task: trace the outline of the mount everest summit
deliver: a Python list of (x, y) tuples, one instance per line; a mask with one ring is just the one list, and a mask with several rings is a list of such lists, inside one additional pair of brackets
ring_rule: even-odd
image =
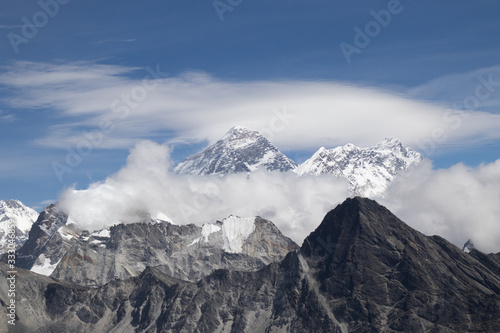
[(398, 139), (389, 138), (372, 147), (362, 148), (349, 144), (331, 149), (321, 148), (309, 159), (299, 165), (284, 155), (270, 142), (258, 132), (239, 126), (235, 126), (220, 140), (213, 145), (181, 162), (172, 170), (176, 174), (185, 174), (208, 175), (215, 174), (222, 175), (241, 172), (252, 172), (258, 170), (287, 172), (292, 171), (300, 175), (308, 174), (313, 175), (329, 174), (347, 179), (350, 184), (350, 192), (355, 195), (360, 195), (366, 197), (373, 197), (382, 194), (396, 175), (421, 162), (422, 158), (420, 154), (412, 149), (404, 146)]
[(184, 161), (176, 166), (173, 171), (176, 174), (187, 174), (206, 175), (217, 174), (221, 175), (242, 172), (249, 172), (257, 170), (274, 171), (287, 171), (292, 170), (297, 167), (296, 163), (287, 157), (282, 153), (270, 142), (257, 131), (250, 130), (240, 126), (234, 126), (223, 138), (201, 152), (189, 157)]

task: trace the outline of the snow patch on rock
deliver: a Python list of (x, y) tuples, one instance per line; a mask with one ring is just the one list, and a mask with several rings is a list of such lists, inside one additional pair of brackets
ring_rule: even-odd
[(36, 264), (30, 269), (31, 271), (42, 275), (49, 276), (51, 275), (56, 268), (60, 261), (60, 260), (53, 264), (51, 264), (51, 260), (48, 258), (44, 258), (46, 257), (42, 254), (38, 257), (37, 262), (39, 264)]
[(222, 221), (222, 229), (224, 244), (224, 251), (228, 253), (242, 253), (242, 246), (247, 238), (254, 232), (255, 228), (255, 218), (243, 218), (235, 216), (230, 216)]
[(107, 228), (100, 230), (95, 232), (91, 234), (91, 236), (104, 238), (108, 238), (111, 237), (110, 230)]

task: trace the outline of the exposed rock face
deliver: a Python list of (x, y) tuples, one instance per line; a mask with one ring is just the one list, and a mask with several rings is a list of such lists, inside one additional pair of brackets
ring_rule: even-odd
[(293, 169), (298, 165), (283, 154), (270, 142), (258, 132), (244, 128), (245, 127), (235, 126), (220, 140), (213, 145), (200, 152), (188, 158), (174, 168), (173, 172), (177, 174), (185, 174), (206, 175), (217, 174), (222, 175), (243, 172), (249, 172), (257, 170), (276, 171), (287, 171)]
[[(294, 242), (283, 235), (273, 223), (259, 217), (247, 219), (232, 217), (214, 224), (206, 224), (201, 227), (193, 225), (175, 225), (165, 222), (158, 223), (153, 221), (129, 224), (121, 224), (91, 234), (74, 229), (74, 225), (63, 225), (65, 219), (60, 215), (54, 215), (54, 208), (49, 207), (45, 212), (41, 221), (37, 221), (37, 226), (46, 226), (34, 230), (33, 238), (22, 248), (19, 266), (41, 274), (87, 286), (97, 286), (105, 284), (114, 279), (126, 279), (140, 274), (147, 266), (156, 267), (159, 271), (176, 278), (189, 281), (196, 281), (210, 274), (217, 269), (223, 268), (246, 271), (259, 269), (268, 264), (282, 260), (289, 251), (299, 248)], [(246, 229), (250, 232), (242, 234)], [(51, 231), (46, 234), (43, 230)]]
[[(139, 277), (113, 281), (97, 288), (82, 287), (20, 270), (18, 280), (19, 300), (18, 321), (26, 332), (286, 332), (500, 332), (500, 277), (497, 272), (499, 255), (485, 255), (473, 249), (469, 255), (440, 237), (427, 237), (409, 227), (383, 207), (368, 199), (354, 198), (347, 200), (328, 214), (318, 228), (308, 236), (300, 250), (290, 252), (281, 262), (268, 265), (257, 271), (245, 272), (226, 269), (218, 270), (196, 282), (182, 281), (168, 276), (156, 268), (146, 268)], [(0, 300), (5, 304), (7, 299), (5, 278), (0, 280)], [(0, 265), (0, 270), (5, 276), (6, 266)], [(6, 315), (1, 315), (0, 320), (5, 321)]]
[[(42, 267), (56, 264), (62, 257), (71, 244), (57, 232), (60, 228), (66, 224), (67, 220), (67, 216), (57, 210), (55, 205), (50, 205), (41, 212), (37, 220), (33, 225), (29, 233), (29, 238), (19, 250), (17, 256), (17, 263), (18, 267), (30, 269), (35, 265)], [(39, 259), (42, 254), (44, 256)]]
[(312, 157), (297, 167), (295, 170), (299, 175), (308, 174), (318, 175), (323, 174), (330, 174), (340, 177), (346, 178), (350, 183), (350, 191), (356, 195), (360, 195), (366, 197), (371, 197), (382, 194), (396, 175), (407, 170), (410, 166), (415, 165), (421, 162), (422, 158), (419, 153), (408, 147), (404, 147), (398, 139), (392, 138), (388, 138), (383, 141), (374, 147), (360, 148), (352, 144), (349, 144), (331, 149), (320, 148)]
[[(338, 319), (349, 324), (350, 331), (382, 331), (386, 329), (407, 332), (435, 331), (440, 332), (462, 332), (469, 331), (492, 332), (500, 330), (500, 319), (494, 312), (500, 310), (500, 276), (460, 249), (438, 236), (428, 237), (412, 229), (385, 208), (370, 200), (357, 198), (348, 200), (327, 215), (321, 225), (305, 241), (301, 249), (311, 266), (323, 292), (329, 295), (332, 301), (332, 310)], [(331, 239), (325, 239), (325, 235), (329, 235)]]

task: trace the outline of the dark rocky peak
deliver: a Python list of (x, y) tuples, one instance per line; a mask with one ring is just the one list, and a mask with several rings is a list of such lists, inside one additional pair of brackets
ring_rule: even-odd
[[(299, 251), (291, 251), (283, 258), (258, 268), (243, 253), (225, 253), (222, 249), (222, 222), (216, 228), (196, 227), (139, 224), (113, 227), (106, 244), (81, 244), (78, 260), (62, 260), (58, 268), (74, 277), (80, 274), (90, 274), (128, 264), (127, 271), (136, 266), (134, 255), (152, 259), (138, 272), (116, 280), (116, 272), (111, 272), (109, 283), (84, 287), (60, 281), (19, 269), (19, 277), (16, 281), (19, 323), (24, 325), (22, 332), (249, 332), (334, 333), (356, 332), (500, 332), (500, 254), (485, 254), (473, 249), (468, 254), (439, 236), (426, 236), (412, 229), (394, 216), (384, 207), (369, 199), (350, 198), (329, 213), (319, 227), (308, 237)], [(155, 243), (153, 234), (163, 234), (173, 241), (160, 242), (157, 254), (179, 262), (160, 265), (153, 255), (156, 250), (154, 245), (143, 246), (145, 241)], [(199, 271), (208, 268), (200, 278), (183, 281), (182, 275), (192, 269)], [(6, 304), (8, 287), (0, 284), (0, 304)], [(174, 243), (181, 247), (181, 251), (165, 253), (164, 244)], [(274, 228), (269, 222), (256, 220), (257, 229)], [(268, 244), (276, 242), (273, 236), (258, 246), (269, 250)], [(109, 252), (108, 244), (118, 241), (118, 251)], [(6, 275), (8, 267), (0, 264), (0, 275)], [(235, 269), (247, 261), (248, 270)], [(0, 322), (5, 328), (7, 316), (1, 315)], [(219, 244), (219, 248), (210, 250), (210, 244)], [(242, 246), (242, 250), (256, 248)], [(211, 267), (200, 267), (212, 263)]]
[(411, 228), (395, 216), (386, 208), (375, 201), (367, 198), (357, 197), (347, 199), (327, 214), (318, 228), (307, 237), (302, 245), (301, 252), (307, 256), (320, 256), (334, 253), (336, 251), (345, 251), (341, 253), (347, 255), (346, 251), (353, 246), (363, 243), (374, 245), (383, 245), (390, 249), (401, 249), (406, 245), (412, 244), (414, 248), (420, 243), (419, 237), (424, 236)]
[(470, 251), (475, 249), (475, 246), (471, 239), (469, 239), (464, 245), (462, 249), (465, 252), (470, 252)]
[(30, 269), (40, 254), (46, 252), (46, 245), (50, 242), (58, 244), (58, 247), (62, 246), (63, 241), (57, 231), (60, 228), (67, 223), (68, 217), (63, 213), (59, 211), (56, 205), (52, 204), (44, 209), (40, 214), (37, 220), (33, 225), (29, 233), (29, 238), (19, 250), (18, 255), (17, 266)]
[(46, 233), (51, 233), (57, 231), (58, 228), (63, 225), (67, 223), (67, 215), (60, 211), (55, 204), (51, 204), (42, 211), (34, 225), (35, 226), (42, 230)]
[[(390, 321), (390, 328), (397, 331), (425, 331), (433, 328), (436, 332), (469, 331), (471, 322), (481, 323), (481, 316), (491, 316), (499, 309), (500, 279), (498, 275), (498, 258), (494, 255), (485, 255), (473, 250), (468, 254), (439, 236), (426, 236), (405, 224), (384, 207), (369, 199), (355, 197), (347, 200), (328, 213), (318, 228), (306, 238), (300, 252), (304, 255), (313, 275), (320, 285), (320, 289), (337, 301), (332, 311), (340, 321), (349, 323), (349, 331), (380, 331), (385, 318)], [(471, 317), (463, 320), (450, 320), (462, 313), (469, 313)], [(382, 314), (387, 306), (393, 307), (386, 316)], [(368, 328), (356, 323), (369, 323)]]

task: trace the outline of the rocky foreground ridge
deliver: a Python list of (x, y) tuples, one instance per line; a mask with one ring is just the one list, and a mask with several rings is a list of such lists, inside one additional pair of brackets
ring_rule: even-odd
[[(160, 269), (147, 266), (140, 275), (124, 279), (115, 279), (101, 286), (91, 287), (36, 274), (19, 268), (17, 279), (18, 318), (15, 330), (20, 332), (285, 332), (500, 332), (500, 254), (485, 254), (475, 250), (465, 253), (441, 237), (424, 235), (412, 229), (382, 206), (371, 200), (356, 197), (347, 200), (326, 215), (319, 227), (306, 238), (301, 248), (288, 253), (284, 259), (269, 264), (257, 270), (243, 271), (229, 268), (218, 269), (196, 281), (187, 281), (170, 276)], [(6, 280), (0, 279), (0, 301), (4, 306), (8, 300)], [(6, 327), (6, 314), (1, 314), (2, 329)], [(7, 266), (1, 265), (0, 270), (5, 277)]]
[(176, 225), (169, 222), (147, 217), (137, 223), (117, 225), (91, 233), (77, 228), (66, 215), (59, 211), (55, 205), (51, 205), (42, 212), (30, 232), (28, 240), (18, 252), (17, 259), (17, 266), (41, 274), (85, 286), (101, 286), (115, 279), (125, 279), (140, 275), (146, 267), (155, 267), (158, 271), (175, 278), (195, 282), (218, 269), (226, 269), (246, 271), (257, 270), (268, 264), (282, 260), (289, 252), (298, 248), (297, 244), (287, 237), (271, 222), (260, 217), (246, 218), (231, 216), (215, 223), (207, 223), (200, 227), (193, 224), (185, 225)]

